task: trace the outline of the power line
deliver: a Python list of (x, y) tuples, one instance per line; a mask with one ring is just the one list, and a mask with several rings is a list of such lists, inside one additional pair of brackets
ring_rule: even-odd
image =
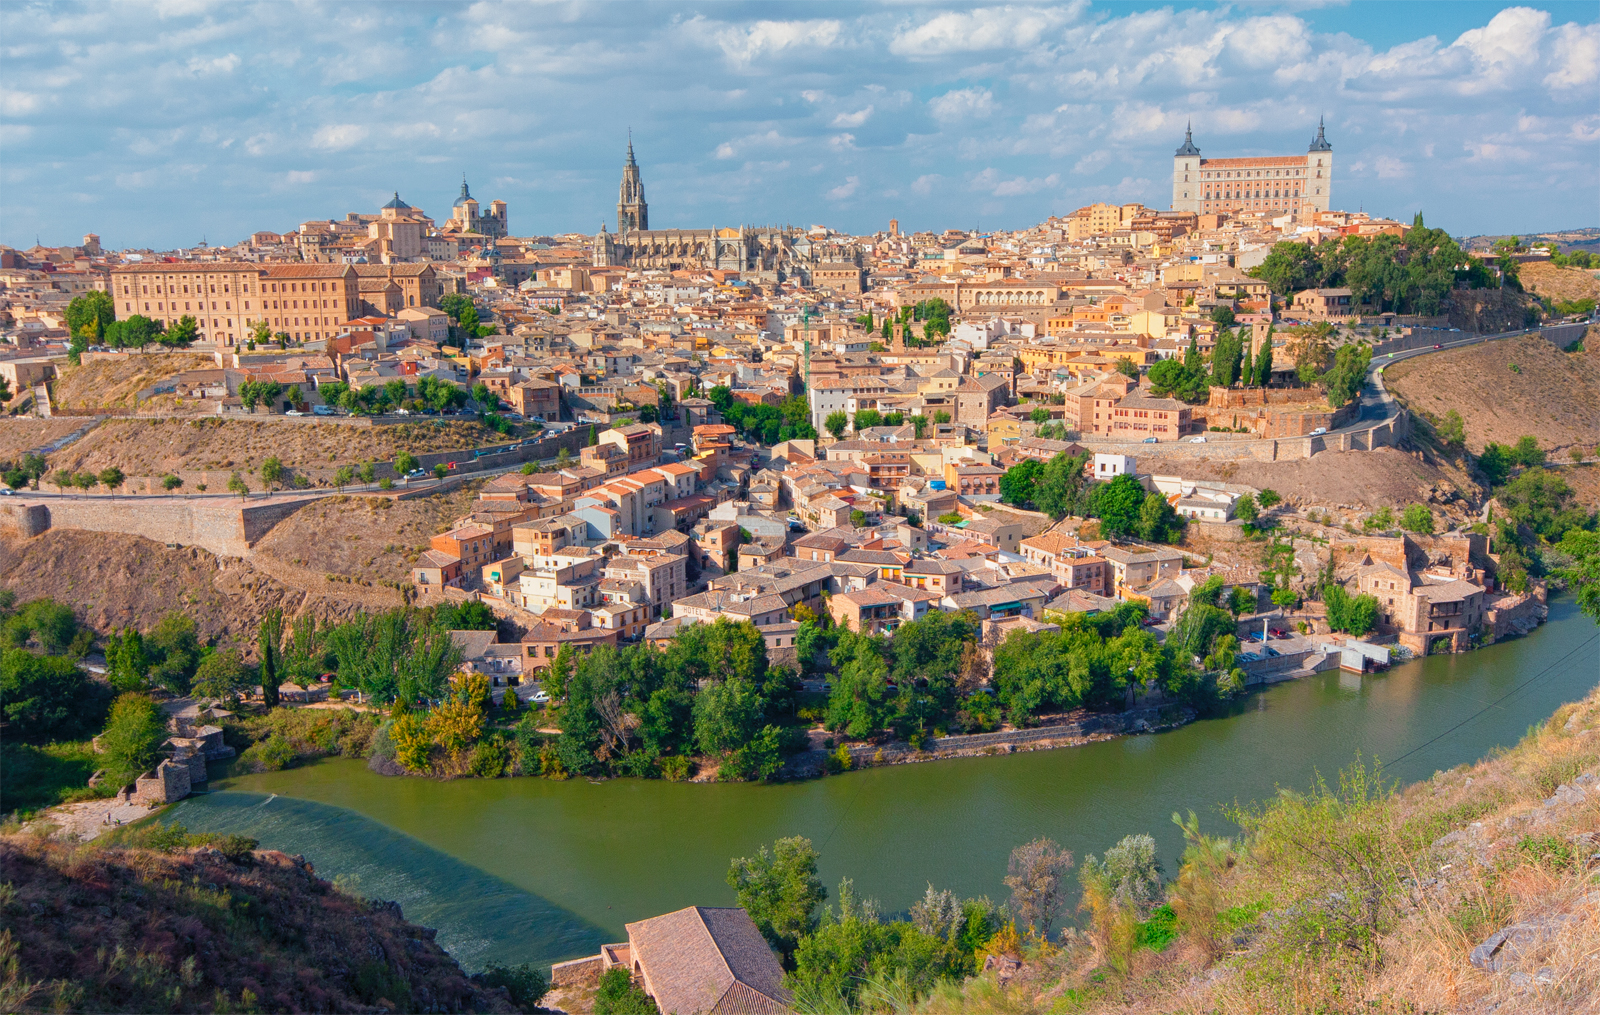
[(1496, 706), (1532, 683), (1563, 664), (1573, 656), (1592, 645), (1600, 636), (1600, 634), (1589, 639), (1569, 653), (1485, 706), (1439, 734), (1386, 764), (1392, 766), (1397, 764), (1452, 733)]

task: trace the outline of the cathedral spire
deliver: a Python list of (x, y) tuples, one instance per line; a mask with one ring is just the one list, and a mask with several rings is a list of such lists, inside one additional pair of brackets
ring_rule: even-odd
[(627, 156), (619, 189), (618, 216), (618, 233), (648, 230), (648, 210), (639, 167), (636, 161), (632, 145), (630, 128), (628, 135)]
[(1186, 123), (1185, 142), (1175, 151), (1175, 156), (1196, 156), (1200, 154), (1200, 150), (1193, 144), (1192, 137), (1192, 120)]

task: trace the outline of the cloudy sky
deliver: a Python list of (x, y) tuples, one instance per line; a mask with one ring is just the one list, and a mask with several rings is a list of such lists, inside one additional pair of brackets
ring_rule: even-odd
[(1189, 119), (1206, 156), (1304, 152), (1322, 114), (1336, 154), (1334, 206), (1407, 217), (1421, 208), (1429, 222), (1462, 234), (1600, 225), (1600, 10), (1592, 0), (1521, 6), (1477, 2), (1073, 3), (1042, 5), (723, 3), (296, 3), (292, 2), (30, 3), (0, 4), (0, 242), (63, 244), (93, 230), (112, 248), (234, 242), (255, 229), (287, 230), (306, 220), (374, 210), (395, 191), (442, 222), (465, 172), (479, 201), (505, 199), (518, 236), (614, 227), (618, 176), (630, 125), (656, 228), (784, 221), (871, 232), (897, 216), (905, 228), (1019, 228), (1100, 198), (1169, 205), (1171, 157)]

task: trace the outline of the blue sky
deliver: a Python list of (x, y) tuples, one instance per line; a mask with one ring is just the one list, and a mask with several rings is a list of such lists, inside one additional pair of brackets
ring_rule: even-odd
[(618, 174), (631, 125), (656, 227), (792, 222), (871, 232), (896, 216), (905, 228), (1016, 228), (1103, 198), (1167, 206), (1172, 152), (1189, 118), (1206, 156), (1303, 152), (1323, 114), (1336, 155), (1335, 206), (1406, 217), (1416, 212), (1459, 234), (1600, 225), (1600, 5), (1585, 3), (1353, 2), (969, 4), (561, 3), (23, 3), (0, 4), (0, 242), (63, 244), (93, 230), (112, 248), (234, 242), (256, 229), (287, 230), (306, 220), (374, 210), (395, 191), (442, 222), (465, 171), (479, 200), (505, 199), (518, 236), (614, 227)]

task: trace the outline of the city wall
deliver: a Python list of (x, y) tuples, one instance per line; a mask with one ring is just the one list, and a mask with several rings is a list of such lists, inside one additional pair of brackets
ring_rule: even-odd
[(1372, 450), (1379, 447), (1397, 446), (1409, 432), (1409, 417), (1404, 411), (1393, 419), (1375, 423), (1357, 430), (1316, 436), (1277, 438), (1258, 438), (1251, 435), (1206, 433), (1206, 443), (1191, 443), (1186, 440), (1148, 444), (1136, 441), (1121, 441), (1085, 436), (1079, 437), (1078, 442), (1092, 452), (1130, 455), (1141, 459), (1208, 460), (1251, 460), (1269, 462), (1309, 458), (1324, 451)]
[(0, 531), (27, 539), (53, 528), (139, 535), (157, 542), (198, 546), (221, 556), (242, 556), (277, 523), (311, 502), (312, 498), (284, 498), (248, 504), (217, 500), (148, 499), (106, 496), (77, 498), (51, 498), (44, 502), (9, 504), (0, 509)]

